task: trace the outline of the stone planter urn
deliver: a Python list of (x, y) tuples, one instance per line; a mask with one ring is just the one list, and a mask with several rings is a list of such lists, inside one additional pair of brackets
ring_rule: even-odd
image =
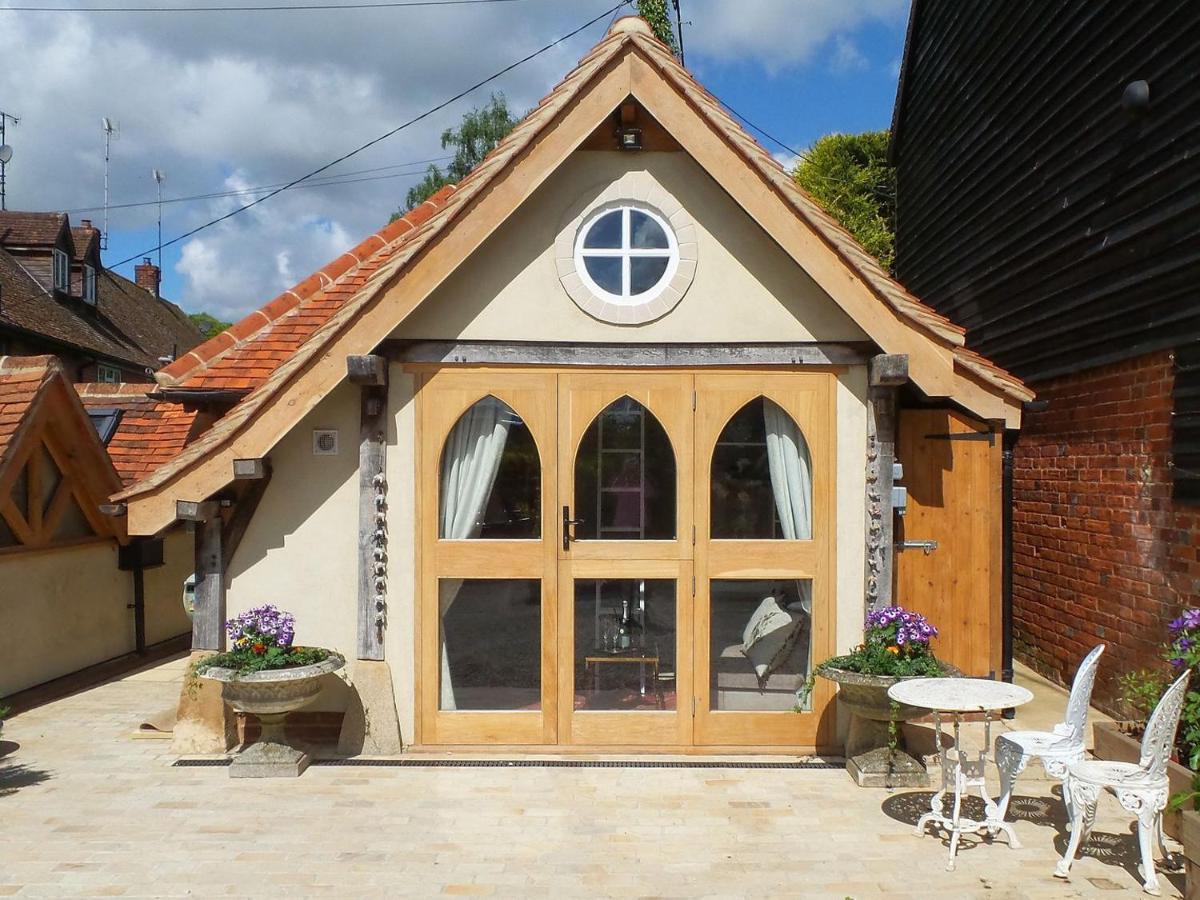
[[(887, 692), (890, 687), (899, 682), (922, 676), (897, 677), (857, 673), (831, 667), (818, 667), (814, 674), (839, 684), (838, 701), (851, 713), (845, 751), (847, 770), (860, 787), (927, 787), (929, 782), (926, 768), (921, 760), (908, 753), (900, 724), (929, 714), (927, 710), (900, 704), (894, 706)], [(889, 748), (889, 723), (892, 719), (897, 723), (895, 749)], [(942, 664), (948, 676), (960, 674), (955, 668)]]
[(327, 659), (312, 665), (242, 674), (233, 669), (217, 667), (208, 668), (199, 676), (222, 683), (224, 700), (237, 712), (256, 715), (261, 724), (261, 735), (258, 741), (234, 757), (229, 770), (230, 777), (296, 777), (306, 769), (310, 760), (308, 754), (290, 746), (286, 741), (284, 725), (287, 714), (308, 704), (319, 695), (322, 677), (345, 666), (345, 657), (331, 652)]

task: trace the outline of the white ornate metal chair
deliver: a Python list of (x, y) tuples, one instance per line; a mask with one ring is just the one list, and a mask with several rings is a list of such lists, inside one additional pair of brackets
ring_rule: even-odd
[(1125, 809), (1136, 816), (1141, 860), (1140, 869), (1146, 893), (1157, 896), (1160, 892), (1151, 845), (1152, 838), (1157, 841), (1160, 852), (1166, 855), (1162, 824), (1162, 814), (1168, 802), (1169, 788), (1167, 766), (1190, 676), (1190, 671), (1175, 681), (1161, 699), (1148, 720), (1141, 747), (1141, 758), (1138, 764), (1098, 760), (1081, 761), (1069, 767), (1065, 790), (1071, 792), (1072, 828), (1069, 844), (1055, 871), (1057, 877), (1067, 879), (1078, 849), (1086, 841), (1094, 823), (1099, 795), (1104, 790), (1111, 792)]
[(1000, 735), (996, 740), (994, 758), (1001, 775), (1001, 793), (997, 803), (999, 819), (1004, 819), (1018, 775), (1024, 770), (1030, 759), (1039, 757), (1048, 775), (1064, 782), (1063, 797), (1067, 807), (1069, 821), (1071, 817), (1070, 801), (1065, 788), (1068, 766), (1085, 758), (1085, 734), (1090, 700), (1101, 655), (1106, 645), (1101, 644), (1092, 649), (1079, 666), (1072, 684), (1064, 721), (1055, 725), (1051, 732), (1035, 731), (1015, 731)]

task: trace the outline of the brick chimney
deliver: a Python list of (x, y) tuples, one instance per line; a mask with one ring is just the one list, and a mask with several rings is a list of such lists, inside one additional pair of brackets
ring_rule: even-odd
[(82, 219), (80, 225), (81, 228), (87, 230), (92, 230), (92, 223), (90, 219)]
[(159, 297), (160, 273), (159, 267), (151, 263), (150, 258), (143, 258), (142, 263), (135, 267), (135, 281), (138, 286)]

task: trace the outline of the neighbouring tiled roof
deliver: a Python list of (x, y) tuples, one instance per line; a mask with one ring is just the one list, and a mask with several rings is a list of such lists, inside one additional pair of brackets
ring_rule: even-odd
[(175, 358), (191, 350), (204, 340), (204, 335), (179, 306), (141, 287), (131, 280), (104, 268), (99, 274), (97, 283), (98, 309), (126, 338), (134, 343), (153, 359), (152, 368), (159, 368), (163, 357)]
[[(708, 120), (881, 302), (933, 339), (950, 347), (963, 368), (1019, 402), (1034, 396), (1019, 380), (964, 347), (964, 330), (917, 299), (890, 276), (818, 203), (805, 193), (768, 151), (761, 147), (687, 71), (639, 18), (618, 19), (607, 35), (453, 190), (445, 189), (432, 201), (413, 211), (422, 217), (379, 248), (375, 236), (230, 329), (158, 373), (160, 383), (169, 387), (238, 389), (252, 392), (170, 464), (156, 472), (139, 487), (148, 490), (163, 483), (238, 431), (292, 376), (320, 353), (432, 239), (448, 227), (513, 159), (531, 145), (592, 78), (630, 42), (643, 52), (704, 118)], [(360, 262), (358, 250), (375, 251)], [(295, 316), (288, 328), (288, 312)]]
[(12, 356), (0, 356), (0, 471), (5, 467), (7, 454), (10, 447), (16, 446), (20, 429), (25, 420), (26, 414), (43, 388), (59, 370), (57, 360), (51, 356), (16, 357)]
[(45, 212), (0, 211), (0, 245), (10, 245), (24, 247), (51, 247), (57, 243), (59, 235), (67, 221), (67, 217), (65, 213)]
[(107, 451), (124, 485), (128, 486), (178, 455), (192, 437), (196, 426), (197, 412), (186, 410), (182, 404), (159, 400), (146, 395), (154, 386), (145, 384), (115, 384), (87, 383), (74, 386), (85, 408), (90, 411), (100, 409), (121, 409), (122, 414), (116, 430), (107, 444)]
[(444, 187), (423, 203), (379, 230), (314, 274), (222, 332), (161, 370), (156, 377), (163, 386), (193, 389), (249, 390), (261, 383), (343, 305), (378, 267), (394, 256), (423, 223), (433, 217), (455, 191), (454, 186)]
[(93, 227), (74, 227), (70, 229), (74, 248), (74, 260), (79, 263), (86, 262), (93, 243), (99, 243), (99, 232)]
[(61, 298), (50, 291), (31, 272), (19, 257), (0, 248), (0, 329), (8, 326), (102, 358), (137, 368), (154, 370), (160, 366), (159, 358), (188, 350), (202, 340), (202, 335), (178, 307), (154, 296), (127, 279), (106, 270), (100, 271), (97, 284), (98, 302), (94, 308), (77, 298)]

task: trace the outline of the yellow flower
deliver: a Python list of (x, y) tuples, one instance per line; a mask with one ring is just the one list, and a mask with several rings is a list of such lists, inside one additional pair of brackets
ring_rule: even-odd
[(898, 654), (899, 650), (898, 646), (893, 645), (886, 647), (887, 651), (894, 654)]

